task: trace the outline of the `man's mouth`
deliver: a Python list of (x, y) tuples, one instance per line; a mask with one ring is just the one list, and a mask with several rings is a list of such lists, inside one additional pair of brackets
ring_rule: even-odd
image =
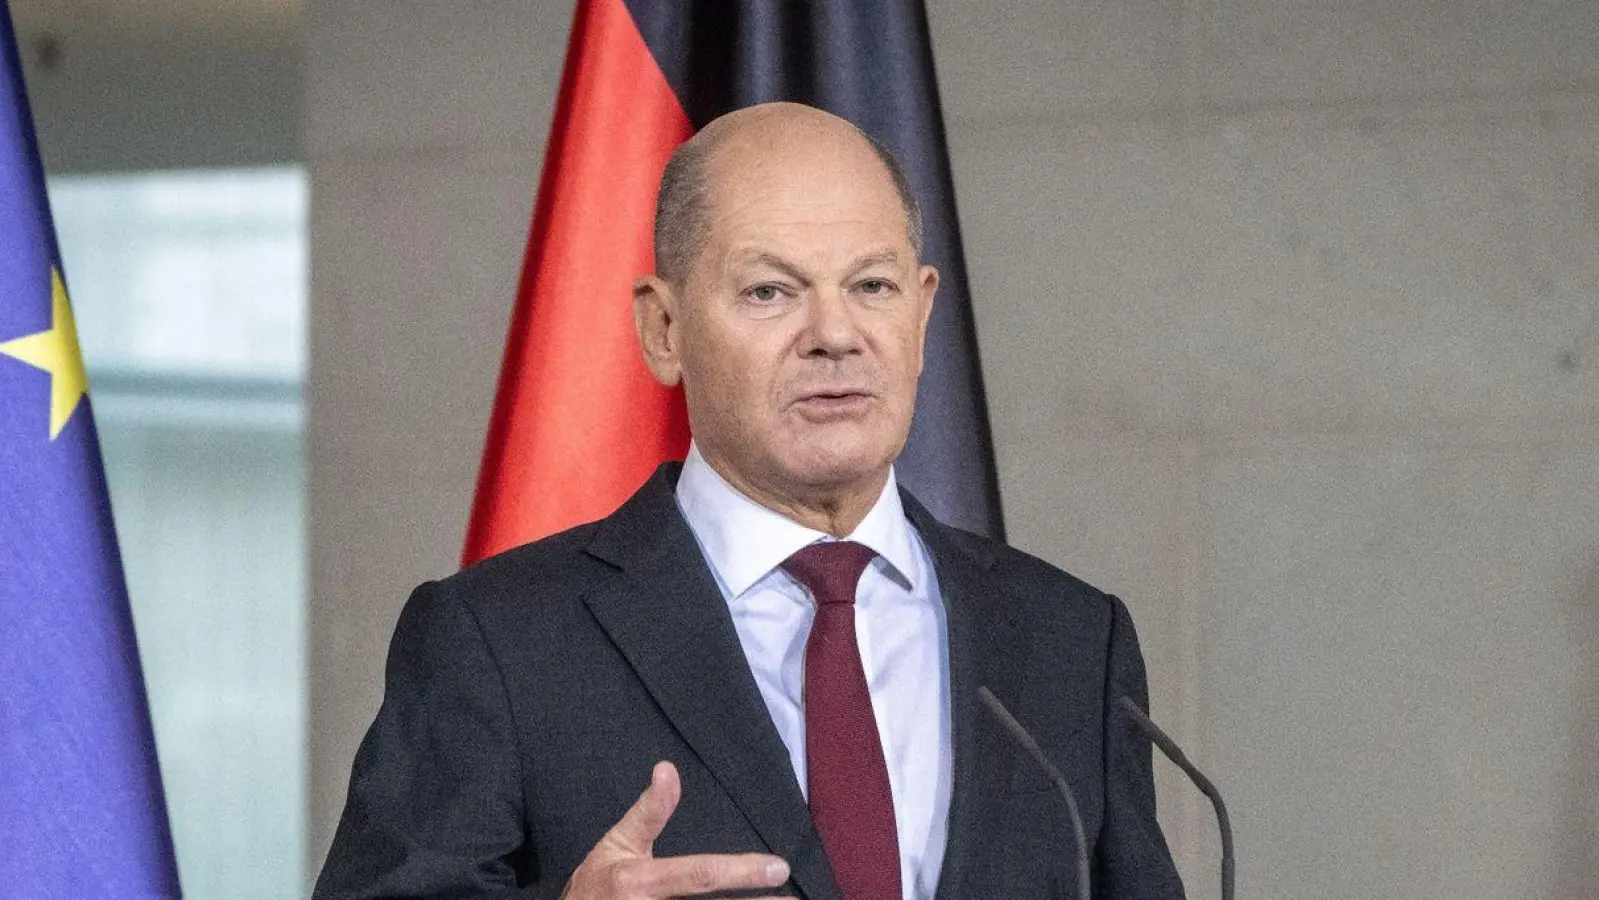
[(808, 416), (823, 418), (845, 417), (857, 414), (863, 410), (871, 400), (871, 395), (863, 390), (838, 390), (816, 391), (803, 394), (795, 405)]

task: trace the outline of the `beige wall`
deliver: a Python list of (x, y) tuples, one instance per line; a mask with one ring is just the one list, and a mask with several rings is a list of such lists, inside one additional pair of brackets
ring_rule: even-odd
[(302, 68), (301, 26), (292, 4), (255, 7), (256, 16), (230, 16), (217, 10), (217, 3), (245, 4), (250, 0), (168, 0), (158, 3), (130, 3), (125, 0), (11, 0), (43, 160), (50, 174), (298, 164), (301, 158)]
[[(1009, 522), (1015, 542), (1126, 596), (1144, 633), (1157, 711), (1228, 793), (1239, 832), (1240, 895), (1253, 898), (1587, 898), (1599, 893), (1599, 210), (1599, 3), (1273, 1), (936, 3), (931, 8)], [(340, 807), (350, 756), (379, 699), (382, 652), (408, 588), (455, 566), (569, 22), (568, 0), (465, 4), (324, 0), (307, 9), (307, 157), (313, 181), (312, 490), (312, 857), (320, 861)], [(1211, 895), (1214, 840), (1199, 801), (1166, 771), (1162, 812), (1195, 896)]]

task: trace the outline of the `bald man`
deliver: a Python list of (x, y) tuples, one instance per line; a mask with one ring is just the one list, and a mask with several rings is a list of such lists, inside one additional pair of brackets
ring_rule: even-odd
[(611, 900), (719, 894), (853, 900), (1075, 897), (1072, 827), (1051, 784), (978, 704), (977, 688), (987, 685), (1028, 726), (1074, 788), (1090, 844), (1097, 898), (1178, 898), (1183, 894), (1156, 819), (1149, 746), (1112, 713), (1120, 696), (1147, 703), (1143, 661), (1122, 602), (1026, 554), (940, 524), (895, 483), (893, 463), (907, 439), (938, 271), (920, 262), (920, 212), (897, 164), (846, 121), (804, 106), (771, 103), (719, 118), (677, 151), (664, 174), (656, 224), (657, 273), (637, 281), (633, 309), (644, 360), (658, 380), (684, 389), (694, 442), (684, 464), (667, 464), (611, 517), (496, 556), (411, 595), (393, 636), (383, 704), (355, 760), (347, 806), (315, 894), (316, 899), (493, 897)]

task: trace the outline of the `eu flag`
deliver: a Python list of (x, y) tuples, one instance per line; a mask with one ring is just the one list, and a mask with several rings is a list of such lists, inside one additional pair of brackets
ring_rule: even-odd
[(82, 361), (55, 242), (9, 10), (0, 0), (0, 896), (22, 898), (90, 897), (177, 898), (180, 894), (141, 671)]

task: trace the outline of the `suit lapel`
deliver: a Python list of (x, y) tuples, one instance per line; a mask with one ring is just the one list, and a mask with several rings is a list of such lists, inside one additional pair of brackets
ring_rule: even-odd
[(668, 463), (624, 507), (601, 524), (587, 552), (621, 569), (622, 574), (584, 597), (589, 608), (672, 723), (771, 849), (790, 863), (793, 883), (811, 900), (838, 900), (839, 894), (783, 744), (760, 695), (724, 601), (694, 537), (677, 508), (673, 491), (679, 467)]
[[(936, 895), (939, 900), (974, 895), (964, 885), (976, 851), (992, 838), (1003, 823), (1005, 795), (1018, 758), (1008, 739), (978, 698), (977, 688), (985, 685), (1002, 699), (1017, 695), (1027, 670), (1027, 652), (1030, 645), (1024, 625), (1009, 620), (1003, 602), (995, 596), (994, 559), (988, 549), (936, 521), (914, 498), (904, 494), (905, 511), (930, 549), (946, 609), (948, 626), (953, 779), (946, 848)], [(978, 896), (997, 885), (972, 885)]]

